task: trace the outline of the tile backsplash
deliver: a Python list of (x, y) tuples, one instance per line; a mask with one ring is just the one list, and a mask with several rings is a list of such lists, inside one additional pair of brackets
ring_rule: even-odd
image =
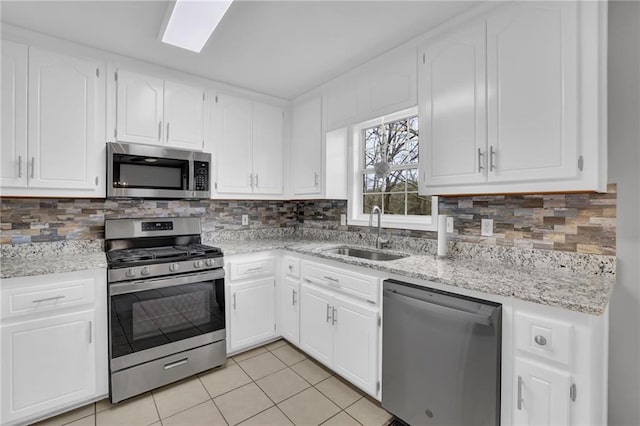
[[(72, 239), (88, 240), (104, 238), (104, 220), (108, 218), (192, 216), (203, 218), (203, 231), (216, 231), (294, 227), (361, 232), (366, 229), (358, 226), (340, 226), (340, 215), (347, 213), (347, 201), (341, 200), (260, 201), (212, 200), (194, 201), (69, 199), (2, 198), (0, 202), (0, 244), (14, 244)], [(439, 197), (439, 212), (454, 217), (455, 231), (450, 240), (470, 243), (610, 255), (615, 255), (616, 211), (616, 186), (612, 183), (605, 194), (589, 193), (529, 195), (498, 195), (455, 197)], [(408, 230), (384, 229), (386, 235), (433, 239), (437, 237), (436, 232)], [(483, 218), (494, 219), (494, 236), (480, 237), (480, 223)], [(242, 214), (249, 214), (249, 226), (240, 225)]]

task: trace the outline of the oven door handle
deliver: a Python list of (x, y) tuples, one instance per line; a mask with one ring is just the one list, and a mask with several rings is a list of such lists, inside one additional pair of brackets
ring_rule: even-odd
[(224, 269), (219, 269), (205, 273), (196, 273), (184, 275), (158, 278), (121, 283), (109, 284), (109, 295), (112, 296), (149, 290), (191, 284), (199, 282), (215, 280), (224, 278), (225, 274)]

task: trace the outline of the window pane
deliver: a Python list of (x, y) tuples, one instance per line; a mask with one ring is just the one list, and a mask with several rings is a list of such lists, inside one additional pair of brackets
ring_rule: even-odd
[(378, 206), (382, 209), (382, 194), (374, 194), (372, 195), (364, 195), (363, 198), (363, 213), (367, 214), (371, 213), (371, 211), (374, 206)]
[(431, 196), (421, 196), (416, 193), (407, 193), (407, 215), (431, 215)]
[(378, 193), (384, 191), (384, 180), (381, 178), (377, 178), (375, 174), (365, 174), (363, 177), (363, 193)]
[(406, 188), (405, 183), (406, 178), (405, 177), (405, 170), (399, 170), (390, 172), (385, 179), (386, 185), (383, 192), (405, 192)]
[(407, 169), (409, 170), (405, 170), (407, 186), (407, 191), (411, 191), (416, 192), (418, 191), (418, 178), (419, 174), (418, 169)]
[(391, 194), (385, 193), (383, 202), (384, 206), (383, 214), (390, 214), (405, 215), (405, 207), (406, 193), (393, 193)]
[(400, 120), (386, 124), (385, 128), (387, 135), (389, 148), (388, 157), (388, 161), (394, 164), (409, 164), (418, 162), (418, 134), (417, 129), (413, 129), (410, 124), (413, 117), (412, 118)]
[(365, 143), (364, 158), (365, 168), (370, 168), (382, 161), (383, 147), (382, 148), (381, 128), (378, 126), (362, 130)]

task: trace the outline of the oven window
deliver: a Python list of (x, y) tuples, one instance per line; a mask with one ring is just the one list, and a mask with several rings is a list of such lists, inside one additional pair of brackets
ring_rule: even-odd
[(225, 328), (223, 288), (223, 280), (212, 281), (169, 287), (111, 296), (111, 339), (112, 359), (121, 356), (223, 329)]
[(113, 175), (113, 184), (114, 188), (134, 188), (157, 189), (184, 190), (188, 190), (189, 161), (183, 160), (156, 158), (150, 158), (130, 155), (114, 154)]

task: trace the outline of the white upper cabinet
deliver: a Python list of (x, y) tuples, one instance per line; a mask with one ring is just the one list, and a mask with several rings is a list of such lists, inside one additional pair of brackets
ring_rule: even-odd
[(204, 107), (204, 89), (168, 81), (165, 81), (164, 90), (164, 103), (165, 137), (168, 145), (190, 149), (199, 150), (203, 148), (203, 129)]
[(203, 88), (165, 80), (155, 77), (120, 69), (116, 75), (116, 117), (114, 135), (116, 141), (150, 144), (166, 145), (179, 148), (202, 150), (204, 146), (204, 113), (205, 93)]
[(593, 190), (606, 192), (606, 101), (603, 97), (606, 78), (602, 65), (607, 56), (600, 44), (606, 33), (606, 13), (598, 2), (528, 2), (506, 3), (492, 10), (489, 15), (464, 25), (465, 31), (453, 29), (426, 43), (420, 50), (419, 104), (423, 159), (420, 190), (423, 195)]
[(322, 190), (321, 183), (323, 143), (322, 108), (322, 97), (315, 97), (294, 105), (292, 115), (291, 156), (290, 160), (291, 170), (291, 187), (293, 195), (320, 194)]
[(3, 195), (28, 196), (104, 196), (104, 138), (104, 101), (105, 89), (103, 64), (97, 61), (67, 56), (3, 40), (2, 45), (2, 162), (1, 182)]
[(487, 39), (489, 182), (525, 181), (574, 178), (578, 172), (577, 119), (578, 97), (577, 28), (578, 8), (576, 2), (537, 3), (531, 2), (508, 8), (490, 17), (487, 22), (488, 35)]
[(282, 195), (284, 190), (284, 158), (283, 109), (228, 95), (218, 95), (214, 109), (215, 113), (214, 125), (217, 165), (218, 163), (217, 194), (249, 194)]
[(116, 138), (120, 141), (151, 144), (161, 144), (163, 139), (162, 129), (163, 115), (163, 80), (129, 71), (120, 70), (117, 77), (117, 119)]
[(218, 102), (216, 108), (215, 130), (217, 135), (216, 139), (217, 155), (217, 193), (251, 193), (253, 180), (252, 171), (252, 105), (251, 101), (227, 95), (218, 95)]
[(432, 185), (472, 183), (482, 182), (486, 179), (486, 175), (483, 158), (486, 147), (485, 66), (485, 27), (484, 22), (459, 33), (449, 34), (442, 39), (428, 44), (421, 52), (422, 70), (419, 83), (421, 118), (420, 122), (421, 158), (423, 158), (426, 175), (420, 182)]
[(2, 99), (1, 112), (1, 139), (0, 174), (0, 185), (4, 187), (10, 186), (15, 187), (25, 187), (27, 183), (27, 173), (26, 169), (27, 159), (27, 66), (28, 50), (27, 46), (9, 41), (2, 40), (1, 87)]
[(50, 188), (91, 189), (98, 186), (100, 179), (96, 173), (98, 161), (97, 139), (98, 111), (103, 112), (102, 108), (98, 107), (98, 91), (104, 88), (99, 82), (101, 64), (94, 61), (70, 57), (30, 47), (29, 60), (29, 125), (28, 129), (29, 173), (29, 187)]

